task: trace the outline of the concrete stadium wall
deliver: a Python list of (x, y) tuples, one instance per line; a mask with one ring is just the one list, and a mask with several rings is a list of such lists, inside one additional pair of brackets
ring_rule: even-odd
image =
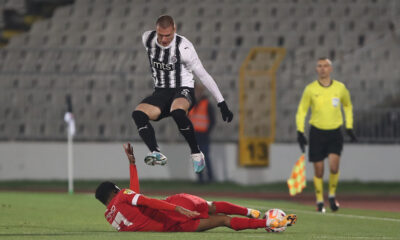
[[(0, 147), (0, 180), (62, 180), (67, 179), (67, 143), (29, 142), (1, 142)], [(299, 150), (297, 144), (272, 144), (270, 154), (270, 164), (269, 168), (261, 167), (244, 168), (238, 166), (238, 150), (236, 144), (218, 144), (212, 145), (211, 154), (214, 172), (218, 181), (228, 180), (242, 184), (252, 184), (285, 181), (290, 174), (293, 165), (299, 156)], [(344, 150), (341, 165), (341, 180), (378, 181), (400, 181), (400, 156), (400, 145), (366, 145), (346, 144)], [(74, 143), (74, 179), (129, 179), (128, 162), (125, 157), (121, 143)], [(148, 151), (143, 143), (134, 143), (134, 150), (138, 161), (139, 179), (173, 179), (192, 180), (196, 179), (189, 158), (189, 148), (184, 144), (178, 143), (160, 144), (163, 151), (168, 158), (168, 165), (163, 167), (159, 166), (150, 167), (144, 164), (142, 159)], [(311, 180), (313, 176), (312, 164), (307, 163), (307, 179)], [(327, 180), (327, 173), (324, 178)]]

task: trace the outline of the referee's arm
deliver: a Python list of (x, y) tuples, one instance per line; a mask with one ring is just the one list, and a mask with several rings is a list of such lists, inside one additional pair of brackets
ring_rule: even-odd
[(311, 97), (307, 86), (304, 91), (297, 110), (296, 119), (297, 131), (304, 133), (305, 125), (305, 118), (307, 114), (310, 105), (311, 99)]
[(345, 119), (346, 123), (345, 122), (346, 128), (347, 129), (353, 129), (353, 108), (351, 100), (350, 94), (347, 88), (344, 88), (344, 92), (342, 96), (342, 104), (345, 115)]

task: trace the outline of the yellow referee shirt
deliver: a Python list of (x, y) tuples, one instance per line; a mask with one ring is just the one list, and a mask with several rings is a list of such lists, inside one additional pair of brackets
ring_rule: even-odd
[(349, 92), (343, 83), (333, 80), (330, 86), (326, 87), (322, 86), (317, 79), (306, 86), (297, 110), (296, 119), (297, 130), (304, 133), (305, 124), (304, 123), (309, 108), (311, 105), (311, 117), (309, 123), (318, 129), (327, 130), (331, 130), (339, 128), (343, 123), (343, 119), (341, 109), (341, 104), (343, 107), (346, 119), (346, 128), (351, 129), (353, 128), (353, 120), (352, 105)]

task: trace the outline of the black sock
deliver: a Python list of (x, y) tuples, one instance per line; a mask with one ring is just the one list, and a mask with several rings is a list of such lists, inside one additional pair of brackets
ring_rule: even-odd
[(140, 111), (135, 111), (132, 113), (132, 117), (135, 122), (138, 129), (139, 134), (144, 142), (146, 144), (150, 151), (159, 151), (159, 149), (158, 145), (156, 141), (154, 128), (152, 126), (149, 121), (149, 118), (144, 112)]
[(200, 153), (200, 152), (195, 135), (193, 126), (191, 122), (187, 116), (185, 111), (181, 109), (176, 109), (170, 113), (173, 118), (177, 124), (179, 130), (182, 135), (183, 135), (190, 147), (191, 151), (192, 154), (196, 153)]

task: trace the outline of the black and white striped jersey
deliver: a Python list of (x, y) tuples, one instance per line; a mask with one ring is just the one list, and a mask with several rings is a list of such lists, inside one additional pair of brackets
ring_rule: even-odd
[(207, 73), (202, 64), (193, 45), (189, 40), (182, 36), (174, 33), (174, 38), (169, 46), (165, 47), (160, 44), (158, 44), (156, 31), (146, 31), (142, 36), (142, 40), (147, 52), (155, 88), (174, 88), (185, 87), (194, 88), (194, 83), (193, 72), (213, 95), (216, 98), (217, 102), (222, 102), (224, 99), (212, 77)]

